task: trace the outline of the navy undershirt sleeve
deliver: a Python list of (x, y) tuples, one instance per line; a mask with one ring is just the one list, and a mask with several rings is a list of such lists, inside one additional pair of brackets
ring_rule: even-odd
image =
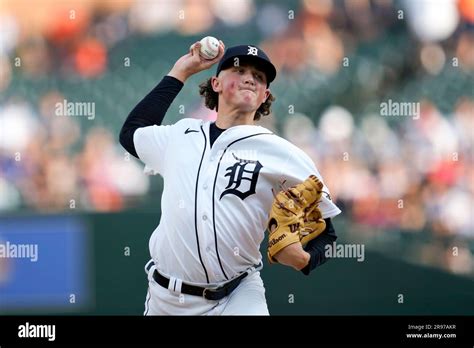
[(307, 266), (301, 270), (305, 275), (309, 275), (312, 270), (321, 265), (325, 263), (328, 259), (325, 254), (326, 245), (331, 245), (337, 238), (331, 218), (325, 219), (326, 227), (322, 234), (317, 237), (309, 242), (304, 248), (311, 256), (310, 260)]
[(138, 158), (133, 141), (133, 136), (136, 129), (153, 125), (161, 125), (162, 122), (169, 107), (183, 86), (182, 82), (175, 78), (170, 76), (165, 76), (156, 87), (135, 106), (128, 116), (120, 131), (119, 139), (121, 144), (129, 153)]

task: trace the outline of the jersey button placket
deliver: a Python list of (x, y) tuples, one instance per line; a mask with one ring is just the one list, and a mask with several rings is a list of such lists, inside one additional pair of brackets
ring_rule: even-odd
[(212, 255), (214, 248), (214, 237), (212, 217), (212, 205), (213, 185), (219, 158), (217, 152), (216, 154), (217, 148), (213, 148), (210, 152), (206, 162), (205, 160), (203, 174), (203, 181), (200, 187), (200, 198), (206, 198), (202, 200), (200, 204), (201, 228), (204, 235), (202, 239), (203, 250), (204, 252), (202, 256), (207, 266), (210, 277), (215, 280), (216, 275), (220, 272), (217, 262)]
[(209, 277), (211, 281), (215, 278), (215, 272), (213, 268), (211, 260), (209, 258), (209, 252), (206, 246), (208, 246), (211, 241), (209, 239), (210, 237), (211, 227), (209, 215), (209, 208), (207, 205), (206, 200), (203, 200), (199, 206), (198, 211), (198, 215), (200, 218), (199, 229), (199, 239), (201, 251), (201, 256), (204, 264), (205, 264)]

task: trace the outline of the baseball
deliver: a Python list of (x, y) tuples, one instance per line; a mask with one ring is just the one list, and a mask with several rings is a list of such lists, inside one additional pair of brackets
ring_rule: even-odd
[(200, 54), (202, 57), (209, 60), (213, 59), (218, 55), (219, 51), (219, 42), (216, 38), (211, 36), (208, 36), (203, 38), (200, 42), (201, 43)]

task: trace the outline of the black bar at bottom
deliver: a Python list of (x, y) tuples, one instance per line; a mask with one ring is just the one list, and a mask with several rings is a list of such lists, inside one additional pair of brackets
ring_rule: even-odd
[(438, 344), (451, 346), (460, 345), (472, 347), (474, 343), (474, 321), (472, 316), (293, 316), (249, 317), (145, 317), (123, 316), (0, 316), (0, 347), (5, 348), (15, 345), (32, 345), (36, 346), (66, 344), (128, 344), (132, 346), (144, 344), (196, 344), (251, 343), (255, 344), (272, 343), (287, 344), (308, 343), (312, 345), (325, 344), (395, 344), (426, 345), (433, 346)]

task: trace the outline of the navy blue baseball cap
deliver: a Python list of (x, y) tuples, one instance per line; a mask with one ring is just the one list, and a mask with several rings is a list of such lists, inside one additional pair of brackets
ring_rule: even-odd
[(216, 76), (218, 76), (221, 71), (226, 69), (234, 65), (234, 58), (239, 58), (239, 64), (244, 64), (248, 62), (256, 63), (257, 67), (263, 71), (266, 75), (267, 79), (267, 86), (275, 79), (276, 75), (276, 68), (271, 62), (269, 58), (264, 51), (257, 47), (252, 45), (238, 45), (240, 46), (229, 47), (225, 52), (223, 57), (219, 62), (217, 67)]

